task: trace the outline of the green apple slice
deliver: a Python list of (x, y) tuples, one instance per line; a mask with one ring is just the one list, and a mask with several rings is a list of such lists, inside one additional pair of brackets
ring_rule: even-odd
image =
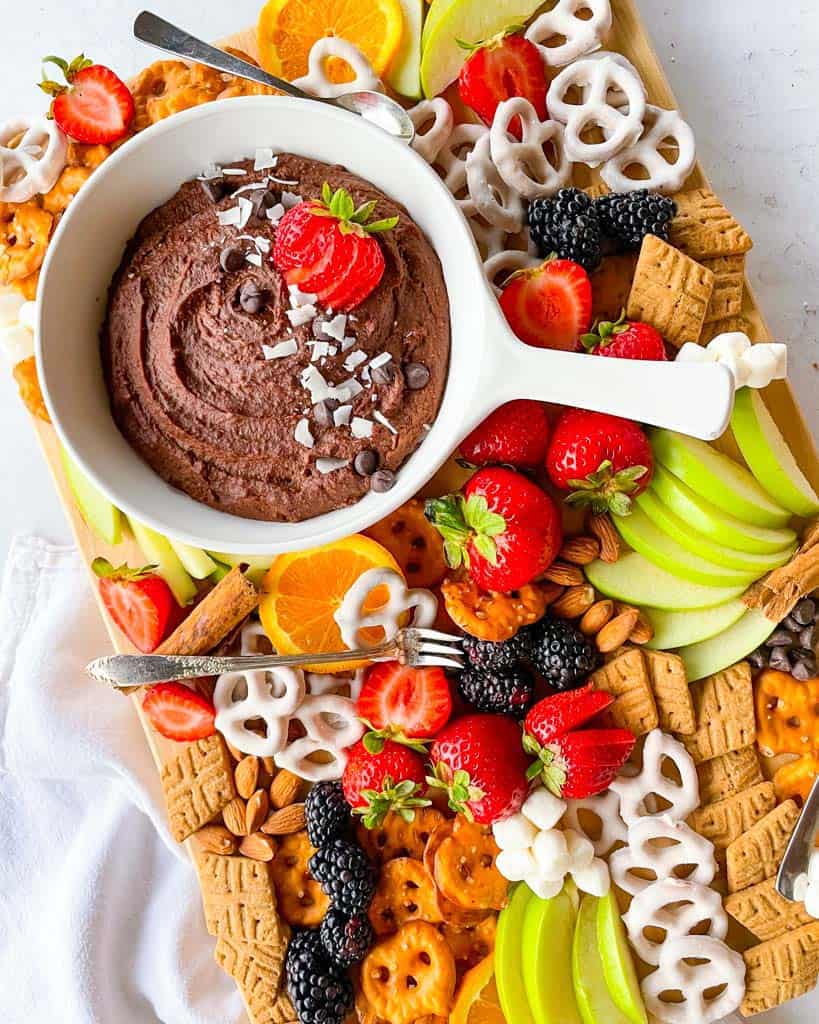
[(743, 571), (722, 566), (704, 559), (683, 547), (656, 526), (641, 508), (635, 505), (629, 515), (612, 517), (621, 536), (632, 548), (659, 567), (680, 578), (709, 586), (729, 586), (733, 584), (749, 584), (762, 573)]
[(212, 575), (218, 567), (216, 562), (203, 550), (186, 544), (182, 542), (168, 538), (171, 545), (186, 571), (195, 579), (205, 579)]
[(606, 983), (598, 937), (597, 918), (599, 901), (595, 896), (583, 895), (573, 941), (572, 964), (575, 995), (579, 1011), (584, 1024), (628, 1024), (630, 1018), (623, 1014), (613, 1000)]
[(135, 539), (147, 561), (151, 564), (156, 565), (158, 573), (165, 579), (179, 604), (185, 606), (193, 601), (198, 591), (195, 583), (184, 567), (167, 539), (155, 531), (129, 517), (129, 523)]
[(819, 513), (819, 497), (798, 466), (776, 423), (768, 411), (758, 391), (751, 388), (744, 388), (737, 392), (731, 423), (733, 434), (745, 460), (758, 481), (770, 495), (796, 515), (809, 517)]
[(654, 631), (653, 637), (646, 645), (649, 649), (668, 650), (689, 645), (708, 639), (727, 629), (743, 616), (747, 609), (741, 600), (737, 598), (722, 605), (711, 608), (683, 611), (670, 611), (653, 608), (642, 608), (643, 613), (649, 621)]
[(542, 0), (496, 0), (492, 4), (481, 0), (453, 0), (447, 3), (440, 0), (441, 6), (427, 15), (427, 27), (424, 34), (421, 64), (421, 83), (425, 97), (435, 97), (457, 78), (468, 53), (460, 44), (464, 42), (470, 44), (490, 39), (512, 26), (524, 24), (541, 5)]
[(274, 555), (266, 556), (248, 556), (210, 551), (207, 553), (217, 562), (233, 568), (242, 565), (247, 566), (246, 574), (251, 581), (259, 586), (264, 576), (270, 568), (275, 557)]
[(531, 889), (524, 883), (518, 883), (507, 906), (499, 915), (495, 948), (495, 976), (499, 999), (506, 1020), (524, 1024), (535, 1024), (529, 1007), (523, 975), (521, 938), (525, 914), (530, 902), (536, 898)]
[(726, 630), (704, 641), (680, 648), (676, 652), (683, 660), (689, 682), (711, 675), (743, 659), (767, 639), (776, 627), (776, 623), (772, 622), (756, 609), (748, 609), (742, 617)]
[(434, 28), (442, 15), (449, 6), (458, 0), (432, 0), (427, 9), (422, 31), (422, 48), (424, 48), (431, 32)]
[(95, 535), (107, 544), (116, 545), (120, 543), (122, 538), (122, 513), (99, 490), (76, 464), (62, 445), (59, 450), (63, 467), (69, 486), (83, 519)]
[[(536, 1024), (582, 1024), (574, 993), (572, 974), (572, 946), (577, 910), (571, 894), (565, 889), (553, 899), (545, 900), (535, 897), (529, 902), (524, 915), (522, 937), (523, 974), (528, 1003)], [(515, 1016), (506, 1018), (517, 1023)]]
[(588, 580), (605, 596), (640, 606), (656, 607), (672, 611), (708, 608), (723, 604), (739, 596), (747, 588), (744, 584), (732, 586), (712, 587), (684, 580), (662, 569), (635, 551), (624, 552), (616, 563), (606, 563), (599, 559), (587, 566), (585, 570)]
[(399, 48), (390, 65), (387, 75), (388, 84), (398, 93), (403, 96), (416, 99), (421, 97), (420, 71), (421, 41), (424, 0), (400, 0), (403, 12), (403, 30)]
[(655, 463), (653, 479), (648, 491), (654, 495), (675, 515), (693, 529), (719, 544), (749, 553), (770, 553), (777, 552), (794, 544), (797, 538), (796, 533), (788, 528), (771, 528), (755, 526), (744, 522), (728, 514), (697, 494), (677, 477), (659, 465)]
[(746, 468), (701, 440), (663, 429), (650, 430), (650, 438), (656, 460), (686, 483), (698, 494), (736, 518), (757, 526), (778, 527), (786, 525), (791, 514), (771, 498)]
[(597, 935), (606, 983), (611, 997), (619, 1011), (633, 1024), (646, 1024), (647, 1017), (634, 964), (630, 952), (613, 887), (607, 895), (599, 899), (597, 906)]
[(795, 544), (778, 551), (769, 553), (749, 553), (717, 543), (692, 528), (672, 512), (661, 502), (651, 489), (637, 497), (637, 504), (659, 530), (690, 552), (712, 563), (758, 576), (786, 563), (795, 549)]

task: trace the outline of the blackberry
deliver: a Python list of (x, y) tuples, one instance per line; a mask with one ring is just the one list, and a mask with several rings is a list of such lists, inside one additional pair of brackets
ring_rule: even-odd
[(360, 847), (344, 839), (336, 838), (318, 850), (309, 860), (309, 869), (335, 907), (350, 916), (364, 911), (368, 908), (375, 890), (376, 881), (375, 872), (366, 855)]
[(523, 718), (534, 701), (534, 679), (530, 671), (521, 664), (508, 668), (481, 670), (474, 668), (469, 668), (460, 673), (457, 683), (458, 689), (464, 700), (480, 712), (510, 715), (517, 718)]
[(555, 252), (559, 257), (575, 261), (589, 271), (598, 268), (602, 258), (602, 247), (600, 223), (592, 199), (580, 190), (572, 188), (560, 189), (552, 199), (536, 199), (528, 205), (528, 219), (531, 238), (544, 258)]
[(670, 198), (643, 189), (628, 193), (615, 193), (603, 195), (596, 200), (595, 207), (600, 227), (604, 235), (617, 240), (624, 248), (638, 250), (645, 236), (651, 234), (667, 241), (669, 222), (677, 215), (677, 204)]
[(461, 638), (463, 651), (469, 664), (476, 669), (483, 671), (514, 668), (526, 654), (524, 642), (520, 633), (510, 639), (502, 642), (496, 642), (478, 639), (469, 635), (465, 635)]
[(318, 930), (294, 931), (289, 944), (285, 964), (288, 994), (301, 1024), (341, 1024), (353, 1005), (354, 997), (352, 984), (343, 969), (329, 960)]
[(337, 782), (324, 781), (315, 784), (308, 794), (305, 804), (306, 827), (309, 840), (314, 847), (320, 848), (333, 839), (345, 836), (351, 819), (350, 807), (344, 798), (341, 783)]
[(331, 908), (326, 914), (320, 926), (320, 935), (326, 952), (332, 961), (343, 967), (349, 967), (363, 960), (374, 940), (373, 927), (365, 914), (359, 914), (349, 917), (337, 908)]
[(530, 641), (529, 656), (533, 665), (549, 684), (559, 690), (570, 690), (582, 685), (586, 676), (597, 667), (600, 658), (595, 645), (568, 621), (546, 617), (526, 629)]

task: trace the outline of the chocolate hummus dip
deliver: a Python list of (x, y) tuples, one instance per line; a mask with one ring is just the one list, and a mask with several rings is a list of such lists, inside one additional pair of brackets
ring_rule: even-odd
[[(129, 246), (111, 287), (101, 341), (103, 365), (115, 423), (129, 442), (160, 476), (198, 501), (237, 516), (270, 521), (300, 521), (355, 502), (369, 490), (387, 491), (404, 461), (422, 441), (439, 408), (447, 375), (450, 338), (449, 307), (440, 263), (432, 247), (404, 209), (366, 181), (341, 168), (294, 155), (273, 156), (262, 149), (256, 156), (184, 184), (176, 195), (145, 218)], [(324, 183), (349, 191), (356, 206), (375, 199), (375, 218), (399, 217), (397, 226), (376, 236), (387, 263), (379, 284), (361, 303), (344, 315), (327, 309), (314, 297), (288, 285), (272, 260), (277, 226), (285, 212), (303, 200), (320, 199)]]

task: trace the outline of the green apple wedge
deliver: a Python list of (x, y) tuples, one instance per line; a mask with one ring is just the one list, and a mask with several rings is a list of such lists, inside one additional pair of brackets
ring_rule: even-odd
[(421, 83), (425, 97), (435, 97), (457, 78), (468, 52), (461, 44), (473, 44), (492, 38), (512, 26), (524, 24), (542, 4), (542, 0), (496, 0), (492, 4), (482, 0), (437, 0), (436, 7), (427, 14), (427, 26), (424, 33), (421, 63)]
[(629, 546), (656, 565), (679, 578), (710, 586), (728, 586), (736, 584), (750, 584), (763, 573), (756, 571), (743, 571), (726, 567), (706, 560), (684, 548), (660, 529), (654, 523), (639, 506), (634, 505), (630, 514), (626, 516), (613, 516), (617, 530)]
[(173, 539), (168, 538), (170, 544), (186, 571), (195, 579), (204, 579), (210, 577), (217, 569), (217, 563), (203, 550)]
[(747, 608), (739, 598), (715, 607), (695, 610), (679, 611), (670, 611), (646, 607), (641, 610), (652, 626), (654, 633), (652, 639), (644, 646), (657, 650), (668, 650), (693, 644), (710, 638), (726, 630), (745, 614)]
[(165, 579), (179, 604), (183, 606), (191, 603), (197, 595), (197, 588), (191, 576), (185, 569), (177, 555), (166, 538), (150, 528), (129, 517), (128, 521), (135, 539), (148, 563), (157, 566), (157, 572)]
[(499, 915), (495, 948), (495, 976), (499, 999), (505, 1019), (516, 1024), (535, 1024), (528, 1002), (523, 973), (521, 939), (525, 914), (531, 901), (537, 898), (525, 883), (521, 882), (516, 887), (507, 906)]
[(785, 526), (790, 518), (790, 512), (772, 499), (756, 480), (748, 469), (703, 441), (664, 429), (655, 428), (648, 432), (656, 461), (678, 477), (699, 495), (729, 514), (745, 522), (755, 525), (775, 528)]
[(765, 641), (777, 626), (756, 609), (748, 609), (742, 617), (726, 630), (706, 640), (677, 649), (675, 653), (681, 657), (685, 666), (688, 680), (692, 682), (713, 674), (743, 659)]
[(598, 935), (597, 920), (599, 899), (587, 894), (582, 897), (572, 946), (572, 968), (575, 996), (583, 1024), (629, 1024), (629, 1018), (622, 1013), (612, 998), (606, 983)]
[[(535, 896), (528, 904), (524, 914), (522, 934), (522, 954), (524, 982), (529, 1007), (536, 1024), (582, 1024), (574, 993), (572, 974), (572, 944), (577, 914), (577, 905), (572, 893), (565, 886), (559, 895), (547, 901)], [(515, 1016), (506, 1019), (516, 1021)]]
[(59, 451), (66, 478), (83, 519), (96, 536), (107, 544), (116, 545), (122, 541), (122, 513), (99, 490), (73, 460), (64, 447), (60, 445)]
[(689, 526), (685, 521), (674, 514), (657, 496), (650, 488), (636, 499), (637, 506), (660, 530), (685, 549), (697, 556), (717, 565), (742, 571), (749, 574), (763, 574), (786, 563), (795, 550), (795, 543), (778, 551), (769, 553), (750, 553), (717, 543)]
[(207, 553), (217, 562), (232, 568), (241, 565), (248, 566), (246, 574), (256, 585), (260, 585), (263, 578), (271, 566), (275, 556), (248, 556), (210, 551)]
[(647, 1016), (634, 966), (614, 890), (610, 888), (608, 894), (597, 901), (597, 936), (606, 984), (610, 995), (620, 1012), (633, 1024), (646, 1024)]
[(589, 581), (605, 596), (640, 606), (654, 607), (671, 611), (709, 608), (726, 603), (742, 594), (747, 587), (743, 584), (731, 586), (714, 587), (683, 580), (662, 569), (635, 551), (625, 551), (616, 563), (606, 563), (599, 559), (584, 568)]
[(757, 480), (768, 493), (794, 514), (804, 517), (815, 516), (819, 511), (819, 498), (797, 464), (791, 451), (758, 391), (750, 388), (743, 388), (737, 392), (731, 422), (732, 432), (744, 458)]
[(421, 95), (420, 71), (422, 26), (424, 14), (424, 0), (400, 0), (403, 13), (403, 29), (399, 49), (392, 61), (387, 74), (387, 82), (398, 94), (409, 98), (418, 99)]
[(435, 27), (441, 16), (450, 5), (458, 0), (431, 0), (427, 8), (426, 15), (424, 19), (422, 31), (422, 50), (425, 46), (431, 32)]

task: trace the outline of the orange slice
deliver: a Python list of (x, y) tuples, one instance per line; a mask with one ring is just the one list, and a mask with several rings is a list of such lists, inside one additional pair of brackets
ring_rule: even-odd
[(500, 1006), (494, 975), (494, 953), (487, 956), (464, 975), (449, 1020), (450, 1024), (507, 1024)]
[[(309, 51), (317, 40), (326, 36), (338, 36), (355, 45), (368, 59), (376, 74), (383, 75), (399, 48), (403, 31), (403, 14), (400, 0), (269, 0), (261, 10), (257, 28), (257, 41), (261, 64), (267, 71), (290, 81), (307, 73)], [(347, 62), (334, 57), (328, 61), (326, 72), (333, 82), (351, 81), (354, 76)]]
[[(345, 650), (340, 631), (333, 616), (351, 585), (365, 572), (374, 568), (389, 568), (401, 574), (400, 568), (391, 554), (378, 543), (361, 535), (354, 535), (341, 541), (300, 552), (285, 554), (276, 558), (264, 579), (262, 587), (263, 594), (259, 610), (263, 628), (280, 654), (327, 653)], [(376, 610), (387, 598), (386, 587), (374, 589), (363, 606), (365, 612)], [(344, 672), (367, 665), (366, 661), (316, 666), (323, 672)], [(367, 643), (374, 643), (383, 638), (383, 629), (361, 630)]]

